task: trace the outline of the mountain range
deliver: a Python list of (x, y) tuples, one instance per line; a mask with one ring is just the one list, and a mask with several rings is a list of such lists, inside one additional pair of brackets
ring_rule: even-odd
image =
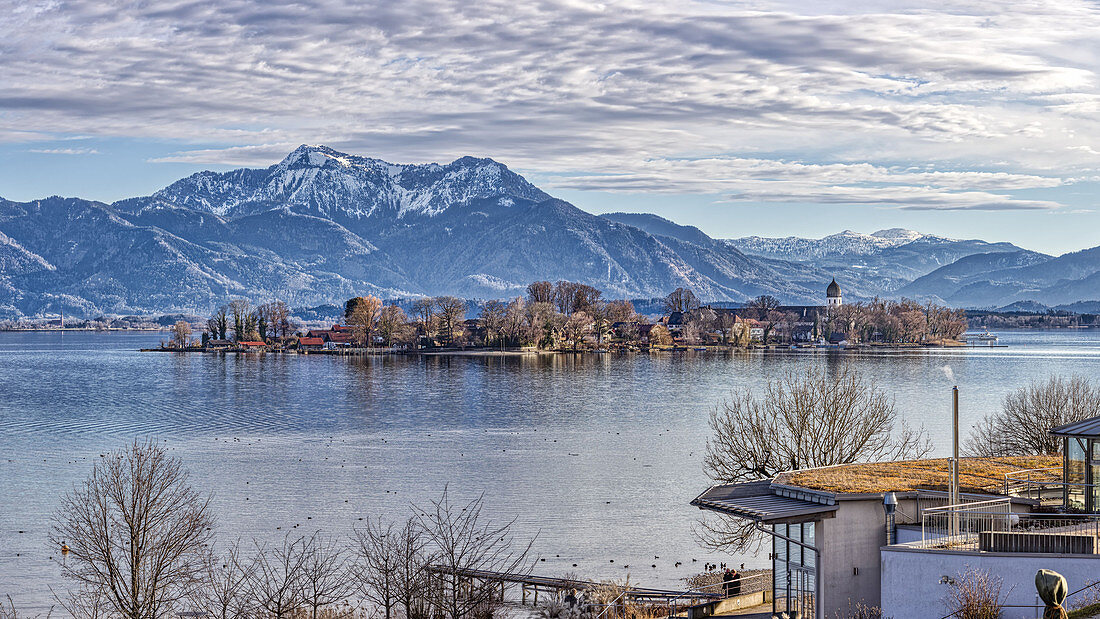
[(301, 146), (270, 168), (195, 173), (151, 195), (108, 203), (58, 196), (26, 202), (0, 201), (0, 318), (59, 313), (83, 315), (185, 312), (202, 315), (231, 298), (282, 299), (299, 308), (341, 301), (366, 292), (387, 298), (448, 294), (470, 298), (506, 298), (522, 294), (530, 281), (567, 279), (597, 286), (610, 298), (652, 298), (684, 286), (708, 301), (740, 302), (768, 293), (787, 303), (821, 304), (825, 285), (835, 276), (849, 299), (902, 295), (935, 299), (962, 306), (996, 306), (1024, 300), (1066, 303), (1100, 298), (1100, 248), (1054, 258), (1005, 243), (950, 239), (901, 230), (887, 230), (868, 235), (846, 232), (821, 239), (714, 239), (700, 230), (648, 214), (613, 213), (599, 217), (553, 197), (495, 160), (464, 157), (447, 164), (403, 165), (347, 154), (322, 146)]

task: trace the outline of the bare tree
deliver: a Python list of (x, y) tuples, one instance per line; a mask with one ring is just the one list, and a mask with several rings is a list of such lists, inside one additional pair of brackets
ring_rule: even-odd
[(1054, 427), (1100, 415), (1100, 388), (1083, 376), (1052, 376), (1044, 381), (1038, 381), (1014, 391), (1005, 397), (1001, 411), (987, 417), (974, 427), (964, 447), (968, 454), (980, 456), (993, 456), (1060, 453), (1062, 446), (1062, 440), (1048, 434)]
[(691, 290), (682, 287), (676, 289), (666, 297), (664, 302), (666, 311), (670, 312), (684, 312), (698, 308), (700, 304), (698, 299)]
[(378, 320), (378, 332), (385, 342), (387, 346), (393, 346), (395, 341), (404, 339), (408, 331), (407, 318), (400, 306), (394, 305), (386, 305), (381, 309)]
[(378, 327), (378, 322), (382, 307), (381, 299), (371, 296), (357, 297), (348, 301), (346, 307), (351, 307), (351, 313), (346, 319), (353, 332), (355, 340), (362, 345), (370, 347), (373, 336)]
[(441, 338), (445, 344), (449, 345), (454, 342), (456, 332), (460, 324), (465, 319), (466, 306), (466, 302), (462, 299), (450, 296), (443, 296), (435, 299), (435, 303), (439, 313), (440, 330)]
[(412, 307), (414, 315), (420, 326), (422, 334), (426, 337), (430, 339), (434, 330), (436, 321), (435, 304), (434, 299), (425, 297), (415, 301)]
[(554, 299), (554, 288), (552, 283), (548, 281), (537, 281), (532, 283), (527, 287), (528, 299), (531, 303), (552, 303)]
[(306, 541), (304, 537), (292, 538), (288, 535), (284, 539), (281, 545), (271, 548), (254, 542), (256, 552), (248, 571), (248, 595), (260, 612), (276, 619), (283, 619), (301, 607), (304, 603), (302, 586), (306, 561)]
[(568, 317), (563, 326), (563, 330), (567, 340), (571, 343), (573, 351), (577, 351), (585, 336), (592, 329), (593, 319), (585, 312), (579, 310)]
[[(902, 423), (897, 428), (897, 413), (889, 396), (847, 365), (837, 369), (825, 368), (799, 373), (791, 372), (767, 384), (762, 398), (747, 389), (721, 402), (711, 413), (710, 425), (713, 433), (707, 444), (704, 466), (709, 476), (717, 483), (736, 483), (773, 477), (782, 471), (866, 461), (923, 457), (931, 448), (923, 430), (915, 431)], [(754, 543), (739, 524), (725, 521), (717, 525), (704, 521), (699, 537), (705, 543), (715, 548), (746, 549)]]
[(661, 324), (654, 324), (649, 331), (649, 341), (650, 345), (665, 346), (671, 345), (673, 343), (671, 335), (667, 327)]
[(574, 311), (575, 294), (580, 284), (573, 282), (561, 280), (557, 282), (554, 287), (553, 296), (553, 301), (559, 313), (568, 315)]
[(400, 548), (395, 542), (396, 538), (393, 523), (385, 524), (380, 519), (368, 519), (363, 527), (354, 529), (355, 548), (359, 561), (357, 568), (359, 590), (366, 598), (378, 606), (384, 614), (385, 619), (390, 619), (400, 600), (399, 575), (401, 568)]
[(174, 346), (181, 349), (187, 347), (190, 342), (190, 338), (192, 331), (191, 326), (187, 321), (180, 320), (174, 324), (171, 331), (172, 337), (171, 339)]
[(783, 313), (777, 310), (780, 306), (779, 302), (775, 297), (768, 295), (760, 295), (749, 302), (746, 307), (754, 316), (756, 320), (760, 322), (764, 330), (763, 337), (763, 343), (768, 345), (771, 333), (774, 329), (776, 324), (781, 321), (784, 317)]
[(267, 305), (268, 322), (276, 337), (286, 338), (294, 329), (293, 321), (290, 318), (290, 309), (284, 301), (278, 300)]
[(202, 568), (202, 550), (212, 537), (213, 519), (209, 511), (209, 499), (201, 496), (189, 485), (188, 476), (179, 459), (170, 457), (154, 440), (133, 442), (129, 447), (110, 454), (95, 464), (89, 478), (66, 494), (54, 516), (50, 539), (55, 546), (68, 545), (71, 556), (63, 568), (64, 574), (92, 592), (105, 596), (117, 614), (130, 619), (157, 619), (170, 616), (174, 604), (181, 599)]
[(557, 332), (562, 322), (560, 314), (556, 314), (552, 304), (544, 302), (531, 302), (526, 305), (525, 316), (528, 340), (534, 342), (543, 348), (552, 346), (557, 336)]
[(302, 567), (301, 589), (303, 602), (310, 610), (310, 619), (317, 619), (321, 609), (345, 600), (355, 589), (351, 567), (347, 558), (334, 539), (315, 534), (305, 541), (303, 549), (304, 559)]
[(598, 347), (602, 348), (604, 338), (610, 332), (612, 323), (611, 318), (611, 303), (600, 301), (590, 305), (588, 312), (591, 317), (592, 323), (592, 331), (596, 337)]
[(490, 300), (484, 302), (481, 307), (481, 311), (479, 319), (480, 325), (485, 331), (485, 345), (491, 345), (494, 335), (498, 337), (503, 337), (504, 316), (507, 309), (506, 304), (498, 300)]
[(395, 545), (398, 559), (398, 567), (396, 572), (397, 594), (400, 603), (403, 607), (405, 619), (429, 616), (427, 606), (432, 602), (428, 594), (427, 579), (427, 558), (425, 554), (425, 534), (417, 518), (410, 517), (398, 532)]
[[(55, 600), (62, 609), (75, 619), (106, 619), (116, 615), (112, 612), (114, 608), (102, 587), (91, 587), (87, 585), (82, 585), (76, 590), (68, 590), (62, 595), (54, 594)], [(10, 614), (6, 616), (0, 611), (0, 619), (19, 619), (12, 605)], [(9, 606), (11, 602), (9, 597)]]
[(251, 609), (249, 604), (248, 593), (250, 563), (241, 556), (241, 548), (239, 540), (230, 546), (222, 557), (209, 551), (205, 558), (204, 567), (189, 597), (194, 608), (204, 613), (211, 619), (232, 619), (248, 615)]
[(723, 344), (732, 344), (731, 339), (734, 334), (734, 329), (737, 322), (737, 317), (734, 312), (727, 310), (717, 311), (715, 316), (714, 328), (718, 331), (721, 336)]
[(526, 304), (522, 298), (515, 298), (507, 307), (502, 322), (502, 330), (505, 337), (508, 340), (514, 345), (522, 345), (524, 339), (524, 333)]
[(440, 609), (442, 616), (448, 619), (463, 619), (492, 608), (499, 596), (496, 587), (487, 583), (475, 585), (462, 575), (467, 569), (509, 573), (529, 573), (533, 564), (528, 559), (534, 539), (524, 544), (515, 542), (512, 530), (513, 521), (500, 524), (488, 521), (483, 516), (483, 496), (462, 504), (456, 504), (451, 501), (449, 491), (445, 488), (441, 498), (423, 509), (416, 509), (431, 560), (439, 572), (442, 587)]
[(633, 305), (630, 301), (622, 300), (616, 300), (608, 303), (608, 317), (611, 322), (623, 322), (634, 321), (636, 312)]

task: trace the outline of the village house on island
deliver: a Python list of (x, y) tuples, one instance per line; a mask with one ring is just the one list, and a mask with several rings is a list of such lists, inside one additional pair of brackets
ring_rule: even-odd
[(771, 540), (773, 572), (770, 595), (774, 613), (798, 611), (801, 617), (830, 618), (857, 603), (881, 607), (884, 616), (896, 619), (926, 619), (949, 615), (945, 597), (951, 584), (969, 569), (984, 570), (1003, 581), (1004, 619), (1036, 618), (1035, 572), (1052, 568), (1065, 576), (1072, 592), (1100, 579), (1100, 421), (1099, 417), (1053, 429), (1050, 433), (1064, 439), (1065, 455), (959, 459), (959, 500), (952, 504), (948, 495), (949, 459), (939, 459), (847, 465), (787, 472), (772, 479), (711, 487), (691, 502), (699, 508), (749, 521)]

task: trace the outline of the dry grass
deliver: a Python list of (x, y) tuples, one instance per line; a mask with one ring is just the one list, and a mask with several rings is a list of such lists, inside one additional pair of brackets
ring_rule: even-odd
[[(831, 492), (850, 493), (877, 493), (887, 491), (948, 490), (948, 458), (854, 464), (781, 473), (776, 479), (778, 483)], [(1015, 456), (990, 458), (960, 458), (960, 490), (965, 493), (999, 493), (1003, 491), (1004, 474), (1019, 470), (1061, 466), (1062, 456)]]

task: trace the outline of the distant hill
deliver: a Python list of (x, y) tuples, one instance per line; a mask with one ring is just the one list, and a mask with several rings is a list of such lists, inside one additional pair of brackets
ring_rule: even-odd
[(655, 236), (673, 238), (684, 242), (705, 245), (712, 244), (714, 240), (696, 227), (677, 224), (657, 215), (645, 213), (630, 213), (616, 212), (601, 215), (603, 218), (635, 227), (643, 230)]
[(957, 240), (896, 228), (865, 234), (847, 231), (817, 239), (793, 237), (780, 238), (746, 237), (726, 241), (748, 255), (772, 259), (813, 264), (818, 267), (836, 274), (839, 282), (849, 281), (849, 288), (854, 285), (866, 296), (897, 296), (903, 293), (899, 290), (914, 280), (942, 267), (972, 255), (982, 253), (1022, 251), (1011, 243), (991, 243), (980, 240)]
[(1000, 254), (983, 254), (969, 257), (930, 273), (899, 289), (897, 294), (919, 298), (936, 298), (954, 306), (982, 308), (996, 308), (1024, 301), (1035, 302), (1048, 306), (1059, 306), (1087, 300), (1100, 299), (1100, 247), (1055, 257), (1024, 251)]

